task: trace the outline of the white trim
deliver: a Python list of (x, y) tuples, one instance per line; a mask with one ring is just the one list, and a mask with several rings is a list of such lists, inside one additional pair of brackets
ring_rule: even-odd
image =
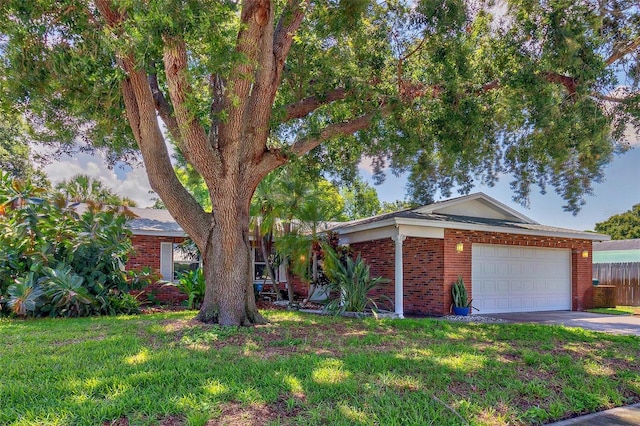
[[(530, 229), (521, 229), (510, 227), (506, 227), (448, 221), (441, 221), (425, 219), (409, 218), (392, 218), (379, 222), (372, 222), (346, 229), (338, 229), (341, 243), (346, 244), (367, 241), (375, 239), (387, 238), (387, 233), (380, 233), (378, 237), (374, 231), (381, 228), (393, 229), (395, 227), (402, 227), (403, 231), (407, 228), (407, 235), (420, 237), (425, 235), (415, 229), (422, 228), (442, 229), (441, 236), (436, 235), (434, 230), (433, 236), (429, 235), (424, 237), (439, 238), (444, 238), (444, 229), (454, 229), (491, 232), (506, 234), (528, 235), (578, 239), (597, 241), (605, 241), (610, 240), (610, 236), (594, 233), (587, 233), (578, 231), (574, 232), (570, 230), (564, 231), (554, 231)], [(413, 230), (405, 227), (411, 226)]]
[(351, 233), (344, 235), (340, 235), (340, 244), (350, 244), (368, 241), (390, 238), (397, 234), (397, 228), (392, 225), (381, 228), (377, 228)]
[(397, 227), (399, 231), (398, 232), (404, 235), (410, 237), (429, 238), (444, 239), (444, 228), (438, 227), (429, 227), (414, 225), (410, 225), (398, 224)]
[(163, 280), (172, 282), (174, 278), (173, 254), (174, 246), (172, 242), (160, 242), (160, 272), (162, 276)]
[(395, 295), (395, 312), (400, 318), (404, 318), (403, 311), (403, 298), (404, 300), (403, 291), (403, 242), (406, 238), (406, 235), (398, 234), (391, 237), (395, 244), (395, 289), (394, 287)]
[(584, 233), (579, 231), (571, 232), (571, 230), (563, 231), (553, 231), (530, 229), (520, 229), (516, 228), (486, 225), (472, 223), (450, 222), (446, 222), (423, 219), (397, 218), (397, 225), (414, 225), (426, 227), (431, 227), (447, 229), (454, 229), (493, 232), (505, 234), (531, 235), (590, 240), (597, 241), (608, 240), (610, 237), (601, 234), (593, 233)]

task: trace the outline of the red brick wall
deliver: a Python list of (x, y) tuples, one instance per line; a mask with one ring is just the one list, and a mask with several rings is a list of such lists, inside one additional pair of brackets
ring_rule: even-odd
[(353, 256), (356, 257), (359, 253), (365, 262), (370, 266), (370, 273), (373, 278), (380, 276), (390, 279), (390, 281), (381, 285), (369, 294), (374, 298), (383, 294), (390, 298), (392, 302), (383, 301), (383, 305), (390, 309), (394, 306), (385, 306), (394, 303), (395, 285), (395, 242), (390, 238), (383, 239), (351, 244), (350, 246), (353, 251)]
[(160, 269), (160, 246), (162, 242), (168, 242), (177, 244), (181, 243), (186, 239), (183, 237), (169, 237), (157, 236), (133, 235), (132, 242), (134, 249), (134, 253), (130, 256), (125, 269), (136, 269), (147, 266), (159, 273)]
[[(149, 267), (156, 273), (160, 274), (160, 244), (163, 242), (177, 243), (178, 244), (184, 241), (185, 237), (170, 237), (133, 235), (132, 242), (135, 252), (130, 256), (126, 266), (126, 270), (139, 269), (143, 267)], [(138, 299), (143, 301), (146, 294), (152, 294), (151, 300), (160, 302), (166, 304), (178, 304), (187, 299), (186, 295), (172, 286), (166, 286), (160, 283), (154, 283), (142, 290), (143, 295), (139, 295)], [(134, 291), (135, 295), (140, 291)]]
[(404, 312), (408, 314), (439, 314), (445, 310), (445, 301), (442, 294), (444, 267), (444, 242), (440, 239), (408, 237), (403, 244), (403, 282)]
[[(449, 313), (451, 304), (451, 287), (458, 277), (462, 276), (468, 291), (472, 298), (472, 247), (474, 243), (485, 244), (515, 245), (564, 249), (571, 249), (572, 287), (572, 310), (583, 310), (588, 308), (592, 295), (592, 274), (591, 253), (592, 241), (586, 240), (489, 232), (445, 229), (444, 239), (437, 239), (408, 237), (403, 244), (404, 312), (408, 314), (445, 315)], [(395, 264), (395, 242), (390, 238), (351, 244), (354, 253), (359, 253), (371, 267), (371, 275), (387, 277), (391, 281), (383, 286), (374, 294), (384, 293), (393, 300), (395, 292), (394, 288)], [(456, 245), (459, 241), (463, 243), (465, 249), (460, 253), (456, 252)], [(582, 250), (590, 253), (587, 258), (582, 258)]]
[[(564, 238), (475, 231), (445, 229), (444, 246), (445, 263), (444, 286), (445, 308), (451, 304), (451, 285), (461, 274), (472, 298), (471, 287), (471, 247), (473, 243), (484, 244), (494, 244), (528, 246), (545, 248), (571, 249), (572, 273), (572, 310), (583, 310), (587, 308), (591, 299), (592, 275), (591, 256), (592, 240), (585, 240)], [(461, 253), (456, 253), (456, 245), (459, 241), (463, 243), (465, 250)], [(580, 253), (585, 250), (589, 252), (589, 257), (584, 259)]]

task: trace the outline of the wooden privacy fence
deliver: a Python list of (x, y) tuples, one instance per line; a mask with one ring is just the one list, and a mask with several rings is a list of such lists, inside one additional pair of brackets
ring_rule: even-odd
[(640, 262), (623, 262), (621, 263), (603, 263), (593, 264), (593, 278), (599, 280), (601, 285), (615, 285), (617, 289), (617, 304), (623, 306), (640, 306)]

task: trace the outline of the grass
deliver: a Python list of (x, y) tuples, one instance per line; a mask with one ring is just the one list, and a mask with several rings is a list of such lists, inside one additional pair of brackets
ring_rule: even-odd
[(529, 324), (465, 324), (426, 319), (376, 321), (314, 316), (294, 312), (266, 311), (271, 324), (254, 328), (228, 329), (193, 322), (194, 312), (186, 312), (104, 318), (15, 320), (0, 319), (1, 352), (0, 425), (190, 425), (221, 424), (240, 425), (466, 425), (539, 424), (640, 401), (640, 338), (633, 336), (615, 336), (578, 329)]
[(632, 306), (616, 306), (616, 308), (597, 308), (589, 309), (588, 312), (604, 314), (617, 315), (640, 315), (640, 307)]

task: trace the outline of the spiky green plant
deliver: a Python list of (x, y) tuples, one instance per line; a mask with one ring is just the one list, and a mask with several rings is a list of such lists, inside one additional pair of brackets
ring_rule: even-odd
[(333, 249), (325, 246), (325, 272), (330, 280), (327, 291), (336, 297), (331, 297), (325, 308), (329, 311), (338, 314), (344, 312), (363, 312), (368, 308), (375, 312), (378, 311), (378, 300), (368, 294), (380, 284), (390, 281), (382, 277), (370, 278), (370, 266), (368, 266), (359, 254), (355, 260), (348, 256), (342, 261)]
[(451, 292), (452, 292), (453, 305), (456, 307), (470, 307), (472, 302), (469, 298), (466, 288), (464, 284), (463, 277), (459, 276), (456, 282), (453, 284)]

